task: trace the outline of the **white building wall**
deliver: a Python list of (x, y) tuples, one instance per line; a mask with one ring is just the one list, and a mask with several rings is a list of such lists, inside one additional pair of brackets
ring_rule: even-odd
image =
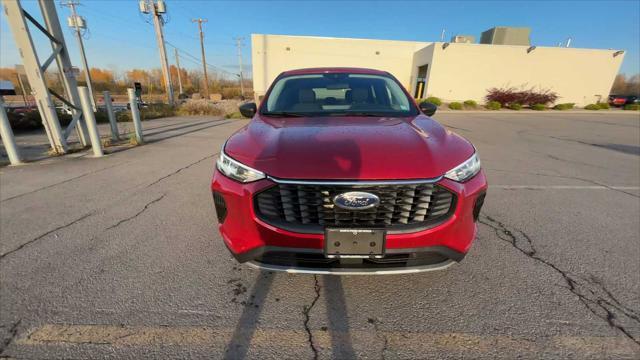
[(252, 34), (252, 58), (254, 90), (257, 96), (263, 96), (271, 83), (281, 72), (294, 69), (316, 67), (361, 67), (377, 69), (387, 71), (394, 75), (405, 87), (409, 88), (412, 82), (412, 65), (415, 52), (429, 44), (420, 42), (358, 39), (270, 35)]
[(561, 95), (557, 103), (572, 102), (580, 106), (600, 100), (605, 101), (625, 55), (612, 56), (617, 50), (605, 50), (547, 47), (539, 47), (528, 53), (526, 46), (451, 43), (444, 50), (441, 42), (421, 42), (294, 36), (252, 34), (252, 60), (254, 89), (257, 99), (264, 94), (274, 79), (283, 71), (301, 68), (320, 67), (358, 67), (371, 68), (390, 72), (406, 87), (410, 94), (414, 94), (418, 67), (429, 63), (425, 95), (439, 97), (446, 101), (474, 100), (482, 104), (488, 89), (494, 87), (533, 87), (549, 89)]
[[(580, 106), (601, 100), (605, 102), (625, 55), (612, 56), (617, 50), (606, 50), (548, 47), (538, 47), (527, 54), (527, 46), (494, 45), (453, 43), (443, 50), (442, 43), (435, 43), (433, 47), (432, 69), (427, 80), (427, 95), (439, 97), (446, 101), (462, 101), (470, 99), (483, 103), (488, 89), (494, 87), (539, 88), (550, 89), (560, 96), (556, 103), (572, 102)], [(416, 67), (422, 64), (416, 63)]]

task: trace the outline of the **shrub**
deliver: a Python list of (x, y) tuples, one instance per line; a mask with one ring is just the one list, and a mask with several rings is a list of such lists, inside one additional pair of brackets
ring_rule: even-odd
[(176, 112), (180, 115), (207, 115), (216, 116), (223, 115), (223, 110), (211, 103), (206, 100), (193, 100), (185, 103), (180, 106)]
[(512, 110), (520, 110), (522, 109), (522, 105), (518, 103), (511, 103), (513, 104), (509, 104), (508, 108)]
[[(20, 113), (16, 113), (13, 109), (7, 109), (7, 116), (11, 127), (14, 132), (28, 131), (36, 129), (42, 128), (42, 120), (39, 111), (34, 109)], [(71, 122), (72, 116), (66, 113), (64, 113), (56, 109), (57, 116), (59, 121), (62, 126), (67, 126)]]
[(493, 101), (497, 101), (503, 106), (507, 106), (508, 104), (515, 103), (531, 106), (537, 104), (541, 104), (546, 105), (555, 102), (559, 98), (557, 94), (549, 89), (543, 89), (535, 90), (534, 88), (528, 89), (523, 89), (519, 90), (513, 87), (509, 88), (492, 88), (488, 90), (488, 93), (485, 98), (488, 102)]
[(601, 109), (610, 109), (610, 105), (607, 103), (598, 102), (596, 105)]
[(429, 97), (424, 100), (425, 101), (429, 102), (437, 106), (443, 105), (441, 99), (431, 96), (433, 97)]
[(167, 104), (159, 103), (154, 104), (150, 104), (147, 108), (142, 108), (140, 112), (141, 120), (147, 120), (159, 118), (175, 116), (176, 114), (175, 109)]
[(624, 110), (640, 110), (640, 104), (628, 104), (624, 106)]
[(226, 114), (225, 117), (225, 119), (241, 119), (246, 118), (238, 111), (235, 112)]
[(453, 102), (449, 103), (448, 107), (453, 110), (461, 110), (463, 107), (462, 103), (458, 102)]
[(109, 121), (108, 115), (106, 111), (107, 110), (99, 109), (94, 113), (96, 120), (96, 122), (99, 123), (108, 123)]
[(540, 111), (546, 110), (546, 108), (545, 104), (534, 104), (530, 106), (530, 108), (531, 110)]
[(477, 106), (477, 102), (473, 100), (468, 100), (464, 101), (464, 106), (468, 108), (476, 108)]
[(500, 102), (496, 101), (489, 101), (485, 106), (487, 109), (492, 110), (498, 110), (502, 107)]
[(595, 104), (589, 104), (585, 106), (584, 109), (589, 110), (599, 110), (602, 109), (598, 106), (600, 105)]
[(553, 109), (558, 110), (566, 110), (573, 109), (575, 104), (573, 103), (561, 103), (563, 104), (558, 104), (553, 107)]
[[(175, 116), (177, 111), (172, 107), (167, 104), (159, 103), (150, 104), (146, 107), (142, 107), (140, 110), (140, 117), (141, 121), (154, 119)], [(116, 122), (132, 122), (131, 110), (124, 110), (116, 112)], [(106, 113), (104, 115), (107, 122)]]

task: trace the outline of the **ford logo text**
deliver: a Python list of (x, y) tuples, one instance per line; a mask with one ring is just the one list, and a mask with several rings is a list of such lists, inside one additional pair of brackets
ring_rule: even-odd
[(348, 210), (360, 210), (369, 209), (377, 206), (380, 202), (379, 197), (373, 194), (365, 192), (354, 191), (343, 193), (338, 195), (333, 198), (333, 203), (338, 207)]

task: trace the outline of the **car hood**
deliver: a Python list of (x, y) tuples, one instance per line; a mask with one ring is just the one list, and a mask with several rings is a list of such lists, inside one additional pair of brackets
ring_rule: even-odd
[(470, 157), (475, 150), (468, 141), (456, 134), (445, 129), (437, 122), (423, 115), (409, 118), (377, 117), (324, 117), (278, 118), (262, 117), (258, 115), (247, 125), (232, 135), (225, 145), (225, 153), (240, 162), (276, 178), (295, 179), (336, 180), (352, 179), (365, 180), (414, 179), (437, 178)]

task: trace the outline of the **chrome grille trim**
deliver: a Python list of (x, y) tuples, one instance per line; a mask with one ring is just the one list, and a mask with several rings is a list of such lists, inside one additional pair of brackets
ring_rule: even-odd
[[(429, 181), (376, 182), (330, 182), (322, 181), (306, 182), (287, 180), (264, 189), (254, 196), (255, 214), (263, 221), (274, 226), (294, 232), (307, 233), (323, 233), (325, 227), (384, 228), (390, 233), (406, 233), (420, 231), (437, 225), (449, 219), (455, 209), (457, 197), (453, 192), (443, 186)], [(349, 210), (340, 208), (334, 205), (331, 199), (338, 194), (354, 190), (369, 192), (380, 198), (380, 204), (375, 208), (359, 210)]]

